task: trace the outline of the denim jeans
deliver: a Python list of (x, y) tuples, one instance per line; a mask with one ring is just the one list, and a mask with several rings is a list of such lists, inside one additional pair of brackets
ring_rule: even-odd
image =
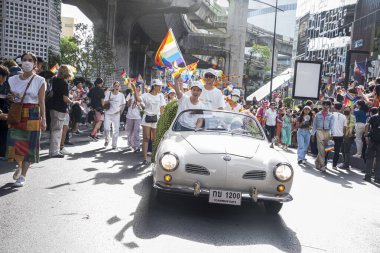
[(297, 132), (297, 139), (298, 147), (297, 151), (298, 161), (300, 160), (304, 160), (307, 153), (308, 147), (309, 146), (311, 133), (310, 133), (309, 129), (304, 129), (300, 128)]

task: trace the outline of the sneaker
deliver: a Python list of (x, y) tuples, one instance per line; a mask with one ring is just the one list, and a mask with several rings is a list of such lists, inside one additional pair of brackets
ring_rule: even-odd
[(63, 147), (60, 151), (61, 154), (63, 155), (67, 155), (72, 154), (64, 148)]
[(338, 170), (336, 166), (333, 166), (332, 169), (334, 170)]
[(272, 142), (270, 145), (270, 148), (274, 148), (274, 146)]
[(112, 150), (117, 150), (117, 147), (112, 147)]
[(304, 162), (302, 160), (298, 160), (298, 164), (300, 165)]
[(128, 147), (124, 150), (128, 152), (134, 150), (130, 147)]
[(354, 154), (353, 157), (357, 158), (361, 158), (361, 154)]
[(20, 168), (22, 167), (17, 167), (16, 170), (13, 175), (13, 179), (16, 180), (20, 177), (22, 169)]
[(25, 183), (25, 181), (26, 181), (24, 176), (21, 175), (16, 181), (14, 184), (15, 187), (23, 187)]
[(94, 138), (97, 142), (100, 138), (96, 136), (95, 137), (94, 135)]
[(142, 163), (142, 165), (148, 165), (148, 161), (146, 160), (145, 159)]
[(97, 141), (97, 138), (96, 140), (94, 136), (90, 134), (88, 137), (90, 137), (88, 138), (94, 141)]
[(65, 141), (64, 144), (69, 146), (73, 146), (74, 144), (73, 143), (69, 141)]
[(147, 152), (147, 156), (152, 156), (152, 152)]
[(302, 162), (302, 164), (306, 164), (307, 159), (303, 159)]
[(104, 147), (106, 147), (110, 144), (108, 143), (110, 142), (106, 141), (105, 140)]
[(137, 148), (132, 152), (136, 153), (140, 152), (140, 148)]
[(78, 130), (72, 133), (78, 135), (84, 133), (82, 131)]
[(363, 180), (369, 182), (371, 182), (371, 177), (366, 175)]
[(327, 167), (325, 166), (323, 166), (318, 169), (322, 172), (326, 172)]
[(50, 158), (64, 158), (64, 154), (63, 154), (59, 152), (60, 153), (54, 154), (56, 155), (51, 155)]

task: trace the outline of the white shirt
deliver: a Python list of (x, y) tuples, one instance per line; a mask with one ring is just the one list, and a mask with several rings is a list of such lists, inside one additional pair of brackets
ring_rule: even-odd
[(276, 126), (276, 122), (277, 112), (276, 110), (272, 110), (270, 107), (269, 109), (267, 109), (265, 113), (266, 125), (271, 126)]
[(125, 98), (123, 94), (119, 92), (117, 95), (113, 94), (111, 91), (107, 91), (105, 95), (104, 101), (110, 101), (110, 109), (106, 110), (105, 109), (105, 114), (114, 114), (119, 113), (122, 106), (126, 104), (126, 102)]
[(335, 137), (343, 137), (344, 133), (344, 127), (348, 126), (347, 125), (347, 120), (345, 115), (341, 113), (337, 112), (333, 112), (333, 125), (331, 130), (332, 132), (332, 136)]
[[(185, 110), (196, 109), (207, 109), (207, 107), (203, 102), (199, 101), (198, 102), (197, 104), (193, 104), (191, 101), (189, 96), (185, 95), (183, 95), (178, 101), (178, 106), (177, 115), (181, 113), (181, 112)], [(203, 117), (203, 115), (201, 114), (193, 114), (189, 113), (184, 113), (179, 120), (182, 126), (188, 127), (191, 128), (195, 128), (198, 119)]]
[(216, 110), (219, 108), (224, 108), (225, 106), (224, 98), (223, 95), (219, 89), (215, 88), (214, 88), (211, 90), (206, 90), (205, 87), (202, 91), (200, 96), (199, 99), (201, 101), (206, 105), (208, 109), (212, 110)]
[(241, 111), (239, 110), (241, 110), (243, 106), (240, 104), (239, 103), (232, 109), (231, 105), (227, 102), (225, 108), (226, 111), (238, 112), (237, 113)]
[(136, 102), (135, 97), (133, 94), (128, 94), (126, 101), (127, 99), (127, 101), (131, 100), (131, 103), (128, 109), (128, 111), (126, 117), (128, 119), (141, 119), (140, 107), (138, 102)]
[(151, 116), (156, 115), (160, 115), (160, 110), (161, 106), (165, 106), (166, 102), (165, 103), (165, 99), (162, 93), (158, 93), (157, 95), (153, 95), (150, 93), (144, 93), (141, 97), (143, 101), (145, 107), (144, 110), (144, 115), (148, 115)]
[[(24, 97), (23, 103), (35, 104), (39, 104), (38, 99), (38, 94), (40, 89), (44, 84), (46, 89), (46, 83), (44, 78), (40, 76), (36, 75), (35, 76), (28, 89), (26, 92), (25, 99)], [(21, 102), (22, 97), (29, 82), (32, 77), (32, 76), (25, 80), (21, 80), (20, 75), (16, 75), (11, 77), (10, 77), (8, 81), (9, 83), (11, 92), (15, 94), (15, 102)]]

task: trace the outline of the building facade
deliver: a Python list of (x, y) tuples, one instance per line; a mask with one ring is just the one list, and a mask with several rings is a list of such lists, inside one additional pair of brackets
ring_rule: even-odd
[(0, 4), (0, 57), (4, 59), (14, 58), (23, 53), (29, 51), (34, 53), (46, 61), (48, 60), (49, 52), (58, 53), (59, 49), (60, 30), (61, 4), (61, 0), (2, 0)]
[(61, 17), (62, 28), (61, 35), (64, 37), (72, 37), (74, 36), (75, 28), (76, 21), (75, 18), (71, 17)]

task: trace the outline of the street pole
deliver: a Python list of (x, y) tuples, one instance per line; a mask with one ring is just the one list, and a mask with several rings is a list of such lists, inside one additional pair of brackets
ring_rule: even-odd
[(270, 89), (269, 100), (271, 103), (272, 99), (272, 88), (273, 78), (274, 60), (275, 50), (276, 36), (276, 32), (277, 14), (278, 4), (278, 0), (276, 0), (275, 11), (274, 31), (273, 39), (272, 54), (271, 70), (270, 83)]

